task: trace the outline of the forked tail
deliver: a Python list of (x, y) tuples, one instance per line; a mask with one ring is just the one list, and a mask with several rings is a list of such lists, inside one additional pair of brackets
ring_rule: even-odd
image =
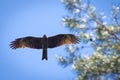
[(46, 59), (47, 60), (48, 60), (47, 55), (47, 49), (43, 49), (42, 60)]

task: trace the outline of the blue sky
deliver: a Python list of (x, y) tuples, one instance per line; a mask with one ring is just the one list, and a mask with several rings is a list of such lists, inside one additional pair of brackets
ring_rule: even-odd
[[(64, 7), (60, 0), (0, 0), (0, 35), (1, 39), (0, 44), (1, 44), (0, 51), (0, 80), (69, 80), (73, 78), (74, 78), (74, 74), (72, 72), (70, 67), (64, 68), (63, 68), (59, 65), (58, 64), (56, 59), (55, 58), (55, 54), (65, 55), (69, 54), (64, 50), (65, 46), (63, 46), (56, 48), (52, 49), (48, 49), (48, 61), (43, 61), (41, 60), (42, 50), (29, 49), (29, 48), (13, 50), (9, 47), (10, 42), (17, 38), (21, 37), (30, 36), (42, 37), (45, 33), (47, 36), (51, 36), (62, 33), (70, 33), (67, 29), (62, 26), (61, 18), (62, 20), (62, 18), (67, 12)], [(106, 11), (104, 12), (108, 14), (109, 11), (110, 13), (112, 3), (111, 0), (101, 0), (99, 3), (98, 0), (91, 0), (95, 6), (96, 4), (99, 11)], [(112, 2), (116, 3), (119, 2), (120, 4), (119, 0), (116, 0)]]

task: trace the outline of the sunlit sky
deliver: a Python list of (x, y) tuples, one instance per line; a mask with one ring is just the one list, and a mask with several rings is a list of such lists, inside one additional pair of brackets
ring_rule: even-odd
[[(67, 14), (67, 12), (64, 7), (64, 5), (59, 1), (61, 0), (0, 0), (0, 38), (1, 36), (0, 45), (1, 45), (0, 50), (0, 80), (70, 80), (74, 78), (75, 76), (75, 74), (70, 70), (72, 70), (71, 67), (62, 68), (58, 63), (55, 57), (55, 54), (65, 55), (69, 54), (65, 51), (65, 46), (58, 47), (53, 49), (48, 49), (48, 61), (44, 60), (44, 61), (41, 60), (42, 50), (30, 49), (29, 48), (13, 50), (9, 47), (10, 42), (17, 38), (22, 37), (29, 36), (42, 37), (45, 33), (47, 36), (51, 36), (62, 33), (71, 33), (70, 31), (63, 26), (61, 20), (63, 16)], [(101, 1), (95, 0), (91, 0), (93, 3), (93, 5), (97, 6), (99, 12), (100, 11), (105, 11), (106, 14), (109, 14), (111, 9), (112, 4), (115, 3), (119, 2), (120, 4), (120, 0), (99, 0)]]

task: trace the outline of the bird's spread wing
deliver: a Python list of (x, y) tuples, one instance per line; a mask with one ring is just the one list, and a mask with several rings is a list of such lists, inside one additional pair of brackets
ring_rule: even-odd
[(52, 37), (48, 37), (48, 48), (52, 48), (60, 46), (66, 44), (74, 44), (79, 43), (79, 38), (72, 34), (60, 34)]
[(42, 38), (30, 37), (32, 36), (28, 37), (25, 37), (16, 39), (16, 40), (11, 42), (10, 46), (12, 49), (21, 48), (27, 47), (30, 48), (41, 49), (42, 47)]

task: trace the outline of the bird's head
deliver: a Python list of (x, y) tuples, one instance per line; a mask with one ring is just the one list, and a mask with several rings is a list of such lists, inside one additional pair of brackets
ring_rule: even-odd
[(43, 38), (47, 38), (47, 36), (45, 35), (43, 35)]

